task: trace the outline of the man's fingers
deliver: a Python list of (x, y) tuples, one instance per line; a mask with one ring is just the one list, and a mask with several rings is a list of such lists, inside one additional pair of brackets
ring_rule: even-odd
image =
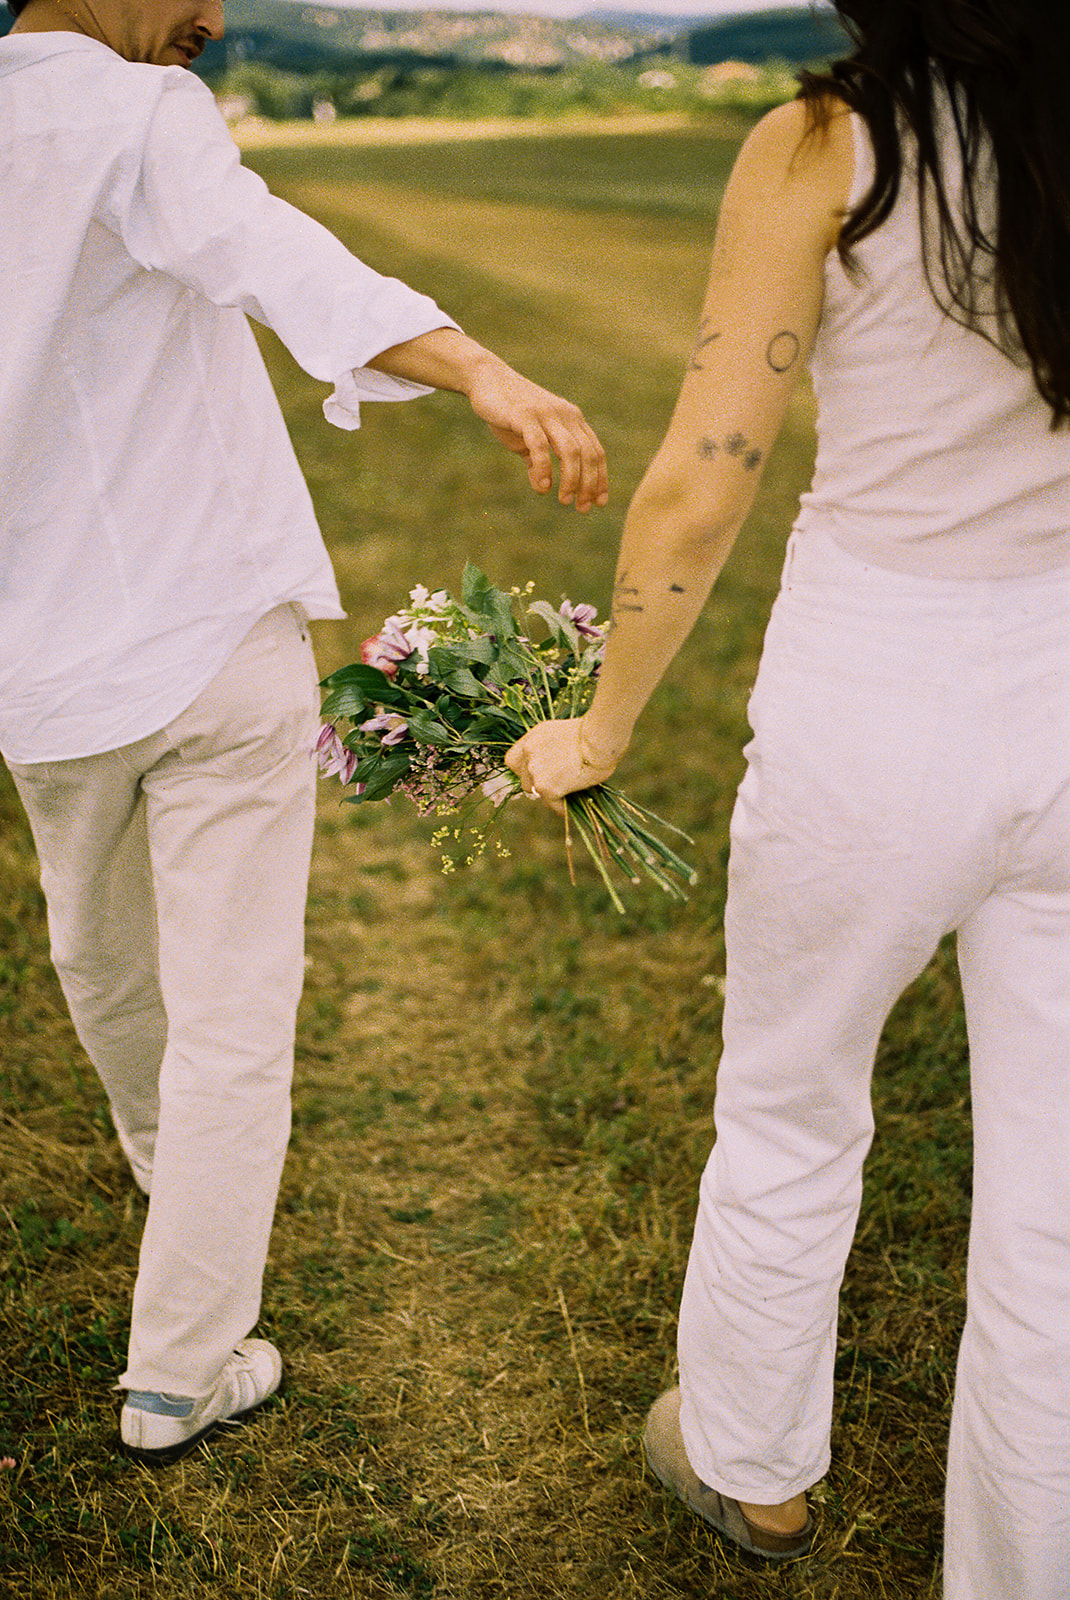
[(585, 511), (595, 504), (605, 504), (608, 498), (608, 476), (605, 455), (599, 440), (581, 414), (576, 410), (563, 424), (556, 422), (548, 429), (551, 445), (560, 462), (560, 500), (564, 503), (575, 502), (578, 510)]
[(562, 504), (571, 504), (578, 496), (583, 478), (583, 459), (580, 445), (573, 432), (565, 430), (558, 430), (550, 436), (552, 447), (559, 460), (559, 499)]
[(547, 493), (553, 486), (553, 470), (551, 460), (551, 448), (545, 431), (537, 420), (532, 420), (525, 427), (523, 435), (524, 447), (529, 477), (532, 487), (539, 493)]
[(522, 433), (530, 480), (537, 492), (545, 493), (553, 486), (552, 454), (559, 462), (559, 499), (563, 505), (575, 502), (579, 510), (588, 510), (593, 504), (605, 504), (608, 497), (608, 476), (604, 451), (599, 441), (579, 410), (553, 396), (552, 403), (538, 409), (525, 420)]
[(560, 464), (559, 498), (563, 504), (575, 503), (581, 512), (608, 501), (608, 475), (603, 448), (578, 407), (511, 374), (511, 378), (522, 385), (523, 392), (472, 396), (473, 406), (505, 448), (524, 457), (533, 490), (545, 495), (553, 487), (555, 456)]
[(512, 745), (506, 753), (504, 759), (505, 764), (519, 779), (524, 792), (529, 792), (531, 782), (528, 753), (526, 746), (526, 735), (523, 738)]

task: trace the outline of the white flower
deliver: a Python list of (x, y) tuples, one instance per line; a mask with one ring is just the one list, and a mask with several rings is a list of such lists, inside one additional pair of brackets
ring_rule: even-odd
[(428, 652), (431, 646), (438, 642), (438, 635), (433, 628), (412, 623), (405, 631), (404, 635), (412, 651), (418, 655), (417, 671), (422, 674), (427, 672), (428, 665)]
[(450, 598), (447, 591), (441, 590), (431, 593), (424, 585), (419, 584), (410, 591), (410, 598), (416, 611), (422, 611), (434, 613), (440, 613), (446, 609)]
[(497, 774), (486, 781), (481, 786), (483, 794), (497, 807), (506, 801), (516, 790), (516, 781), (510, 773), (503, 772)]

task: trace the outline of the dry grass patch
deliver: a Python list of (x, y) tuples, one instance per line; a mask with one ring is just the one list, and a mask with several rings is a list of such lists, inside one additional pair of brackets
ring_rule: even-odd
[[(695, 125), (695, 119), (686, 113), (660, 112), (597, 116), (577, 113), (557, 118), (514, 118), (346, 117), (325, 124), (310, 120), (278, 121), (250, 116), (233, 123), (231, 131), (241, 150), (250, 152), (276, 148), (318, 150), (380, 145), (412, 146), (425, 143), (464, 142), (497, 139), (541, 139), (566, 132), (589, 136), (597, 134), (631, 135), (635, 134), (670, 135)], [(730, 115), (719, 118), (722, 123), (733, 123)]]

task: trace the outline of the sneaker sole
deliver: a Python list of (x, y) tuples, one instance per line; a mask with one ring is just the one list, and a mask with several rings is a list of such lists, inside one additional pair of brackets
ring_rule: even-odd
[(215, 1419), (199, 1432), (173, 1445), (157, 1449), (146, 1449), (130, 1445), (119, 1437), (119, 1451), (128, 1458), (140, 1464), (152, 1467), (165, 1467), (175, 1464), (213, 1436), (229, 1427), (242, 1424), (265, 1406), (267, 1402), (282, 1392), (282, 1384), (269, 1395), (244, 1411)]

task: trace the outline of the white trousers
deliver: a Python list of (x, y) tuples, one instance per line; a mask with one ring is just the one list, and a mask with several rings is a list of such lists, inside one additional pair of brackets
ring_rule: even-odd
[(288, 1136), (296, 1009), (303, 978), (304, 921), (314, 808), (315, 669), (307, 633), (288, 604), (265, 615), (194, 703), (162, 731), (121, 749), (88, 758), (11, 767), (34, 834), (47, 904), (52, 954), (75, 1028), (107, 1091), (118, 1135), (139, 1184), (150, 1196), (133, 1302), (129, 1359), (121, 1386), (201, 1397), (210, 1392), (228, 1355), (257, 1321), (268, 1241)]
[(838, 1292), (856, 1222), (872, 1123), (870, 1080), (877, 1040), (892, 1004), (927, 964), (942, 936), (956, 930), (970, 1047), (975, 1148), (966, 1327), (960, 1350), (949, 1454), (944, 1579), (946, 1600), (1070, 1600), (1070, 571), (1023, 579), (942, 581), (874, 569), (841, 552), (824, 533), (793, 534), (750, 708), (754, 735), (732, 822), (728, 896), (726, 1007), (715, 1111), (717, 1138), (704, 1178), (679, 1327), (683, 1434), (694, 1469), (709, 1486), (754, 1503), (778, 1503), (813, 1484), (827, 1471)]

